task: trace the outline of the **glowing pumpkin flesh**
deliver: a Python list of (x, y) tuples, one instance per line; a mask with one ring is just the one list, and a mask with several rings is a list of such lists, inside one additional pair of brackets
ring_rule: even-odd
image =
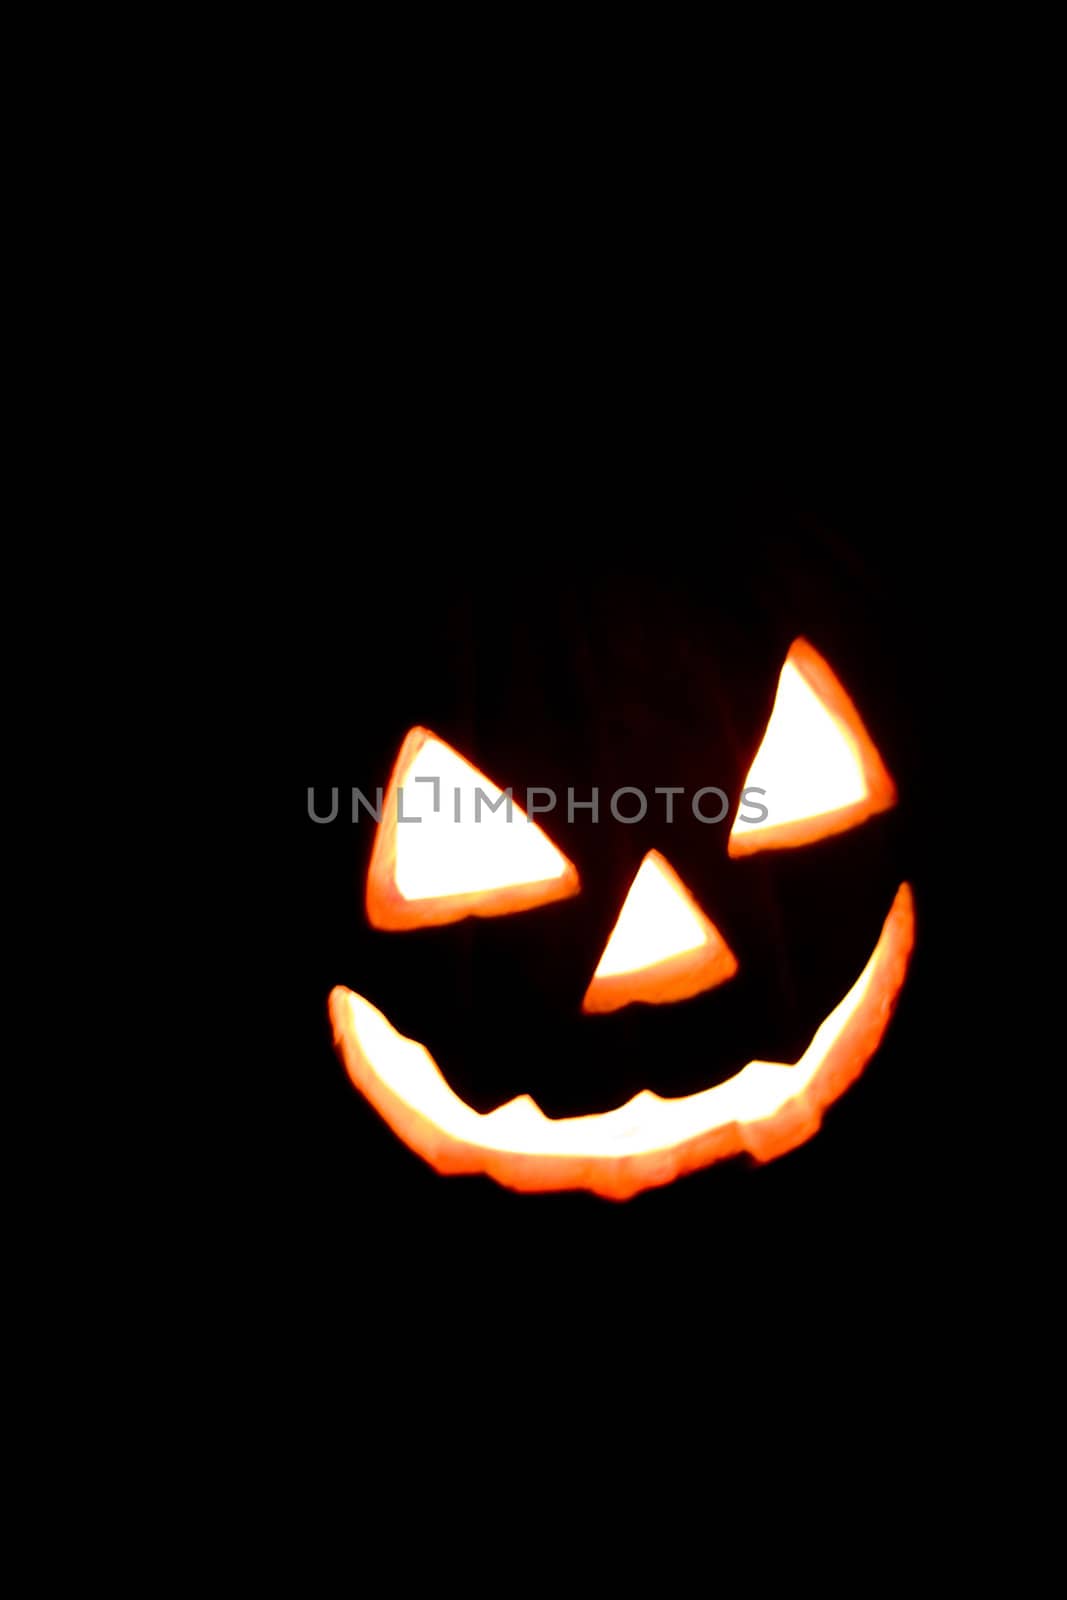
[[(482, 1173), (518, 1190), (584, 1189), (617, 1200), (741, 1152), (768, 1161), (812, 1137), (825, 1111), (859, 1076), (881, 1042), (906, 972), (915, 936), (911, 888), (900, 884), (861, 974), (824, 1019), (795, 1064), (751, 1060), (730, 1079), (699, 1092), (666, 1098), (644, 1089), (614, 1111), (551, 1119), (527, 1093), (482, 1114), (452, 1090), (423, 1044), (402, 1036), (371, 1002), (343, 987), (334, 988), (328, 1004), (336, 1045), (352, 1082), (408, 1146), (441, 1173)], [(528, 791), (526, 809), (430, 730), (416, 726), (404, 740), (382, 803), (366, 882), (365, 905), (370, 926), (389, 934), (480, 918), (501, 917), (581, 896), (580, 872), (537, 822), (538, 790)], [(728, 837), (730, 859), (805, 846), (851, 830), (895, 805), (895, 785), (851, 698), (824, 657), (805, 639), (796, 639), (782, 666), (774, 705), (744, 791), (767, 796), (759, 817), (738, 812)], [(707, 994), (735, 977), (740, 963), (726, 939), (663, 852), (653, 848), (640, 863), (580, 1006), (590, 1020), (635, 1004), (666, 1005)]]

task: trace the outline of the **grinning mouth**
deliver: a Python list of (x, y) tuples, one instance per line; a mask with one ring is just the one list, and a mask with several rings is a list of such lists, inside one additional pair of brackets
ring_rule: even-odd
[(914, 942), (914, 900), (909, 884), (900, 885), (867, 965), (846, 995), (826, 1017), (796, 1064), (752, 1060), (730, 1080), (698, 1093), (667, 1100), (646, 1089), (612, 1112), (552, 1120), (525, 1094), (488, 1113), (479, 1113), (453, 1092), (425, 1046), (398, 1033), (385, 1016), (366, 999), (340, 985), (330, 993), (329, 1006), (336, 1046), (351, 1080), (406, 1145), (442, 1174), (485, 1174), (508, 1188), (531, 1191), (583, 1189), (618, 1201), (721, 1160), (745, 1153), (764, 1163), (807, 1141), (818, 1130), (824, 1112), (860, 1075), (881, 1043), (905, 977)]

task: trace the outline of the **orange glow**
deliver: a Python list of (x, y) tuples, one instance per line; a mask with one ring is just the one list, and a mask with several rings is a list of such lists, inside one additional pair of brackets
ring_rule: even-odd
[(770, 813), (764, 822), (745, 822), (739, 813), (727, 844), (730, 856), (741, 857), (764, 849), (800, 846), (849, 829), (896, 804), (896, 789), (853, 703), (829, 664), (806, 640), (798, 639), (790, 648), (781, 673), (772, 715), (744, 786), (763, 789), (761, 800)]
[(736, 959), (714, 924), (705, 916), (665, 858), (655, 849), (646, 855), (635, 877), (581, 1006), (586, 1013), (607, 1013), (635, 1001), (661, 1003), (688, 998), (719, 985), (737, 972)]
[(618, 1200), (742, 1152), (766, 1162), (806, 1141), (817, 1131), (824, 1111), (855, 1081), (881, 1042), (906, 973), (914, 940), (914, 909), (911, 888), (905, 883), (898, 891), (870, 960), (853, 986), (819, 1028), (796, 1065), (752, 1061), (730, 1081), (693, 1095), (667, 1100), (645, 1090), (617, 1110), (601, 1115), (552, 1120), (526, 1094), (483, 1116), (452, 1092), (424, 1045), (400, 1036), (381, 1012), (343, 986), (333, 989), (328, 1003), (337, 1047), (351, 1080), (408, 1146), (441, 1173), (485, 1173), (509, 1188), (534, 1191), (583, 1189)]
[[(393, 931), (452, 923), (470, 915), (497, 916), (529, 909), (578, 893), (578, 872), (517, 803), (502, 802), (495, 812), (484, 803), (501, 801), (503, 791), (427, 729), (416, 727), (405, 737), (386, 792), (373, 847), (366, 888), (367, 916), (374, 927)], [(476, 802), (477, 789), (485, 799)]]

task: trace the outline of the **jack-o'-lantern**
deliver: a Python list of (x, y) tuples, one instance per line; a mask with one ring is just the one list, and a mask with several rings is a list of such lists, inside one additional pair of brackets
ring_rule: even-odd
[[(809, 905), (821, 862), (830, 891), (845, 908), (870, 841), (891, 817), (899, 799), (890, 766), (845, 673), (823, 642), (796, 632), (752, 676), (751, 695), (733, 715), (728, 683), (704, 670), (717, 645), (672, 588), (677, 627), (669, 647), (671, 611), (631, 584), (623, 604), (583, 613), (578, 665), (555, 662), (540, 681), (545, 704), (532, 716), (545, 650), (576, 633), (574, 614), (542, 631), (543, 609), (527, 605), (515, 640), (495, 622), (473, 673), (494, 672), (494, 692), (448, 719), (412, 718), (390, 761), (353, 794), (353, 814), (370, 846), (361, 875), (365, 937), (392, 956), (388, 995), (337, 985), (328, 998), (336, 1045), (353, 1084), (414, 1153), (442, 1174), (482, 1173), (515, 1190), (583, 1189), (618, 1200), (739, 1154), (764, 1163), (806, 1142), (878, 1050), (905, 978), (914, 940), (914, 894), (894, 858), (880, 854), (858, 918), (842, 913), (833, 974), (818, 988), (832, 1003), (793, 1002), (782, 1038), (798, 1040), (786, 1056), (743, 1053), (745, 1028), (774, 1039), (770, 976), (788, 970), (770, 873), (810, 853), (817, 864), (801, 876)], [(727, 1018), (725, 1059), (701, 1082), (701, 1062), (712, 1055), (719, 1016)], [(521, 1009), (507, 997), (518, 972), (529, 984)], [(561, 1078), (580, 1078), (588, 1059), (596, 1063), (569, 1100)], [(726, 997), (749, 981), (744, 1003), (731, 1007)], [(420, 992), (434, 998), (418, 1020)], [(423, 698), (443, 705), (439, 684)], [(521, 661), (533, 637), (540, 654)]]

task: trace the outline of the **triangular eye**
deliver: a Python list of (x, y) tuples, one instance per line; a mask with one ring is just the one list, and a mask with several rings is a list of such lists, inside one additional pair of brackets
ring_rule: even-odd
[(581, 1006), (586, 1013), (607, 1013), (635, 1001), (662, 1003), (689, 998), (726, 981), (737, 971), (737, 961), (722, 935), (699, 908), (681, 880), (658, 851), (649, 851), (640, 866)]
[[(800, 846), (849, 829), (896, 804), (896, 788), (849, 695), (827, 662), (806, 640), (799, 639), (791, 646), (781, 672), (772, 714), (744, 787), (763, 792), (748, 802), (744, 798), (727, 844), (730, 857), (740, 857), (765, 849)], [(767, 812), (762, 820), (746, 820), (745, 805)]]
[(373, 927), (393, 931), (451, 923), (471, 915), (498, 916), (529, 909), (578, 893), (578, 871), (511, 798), (431, 731), (416, 726), (404, 739), (383, 802), (366, 884), (366, 912)]

